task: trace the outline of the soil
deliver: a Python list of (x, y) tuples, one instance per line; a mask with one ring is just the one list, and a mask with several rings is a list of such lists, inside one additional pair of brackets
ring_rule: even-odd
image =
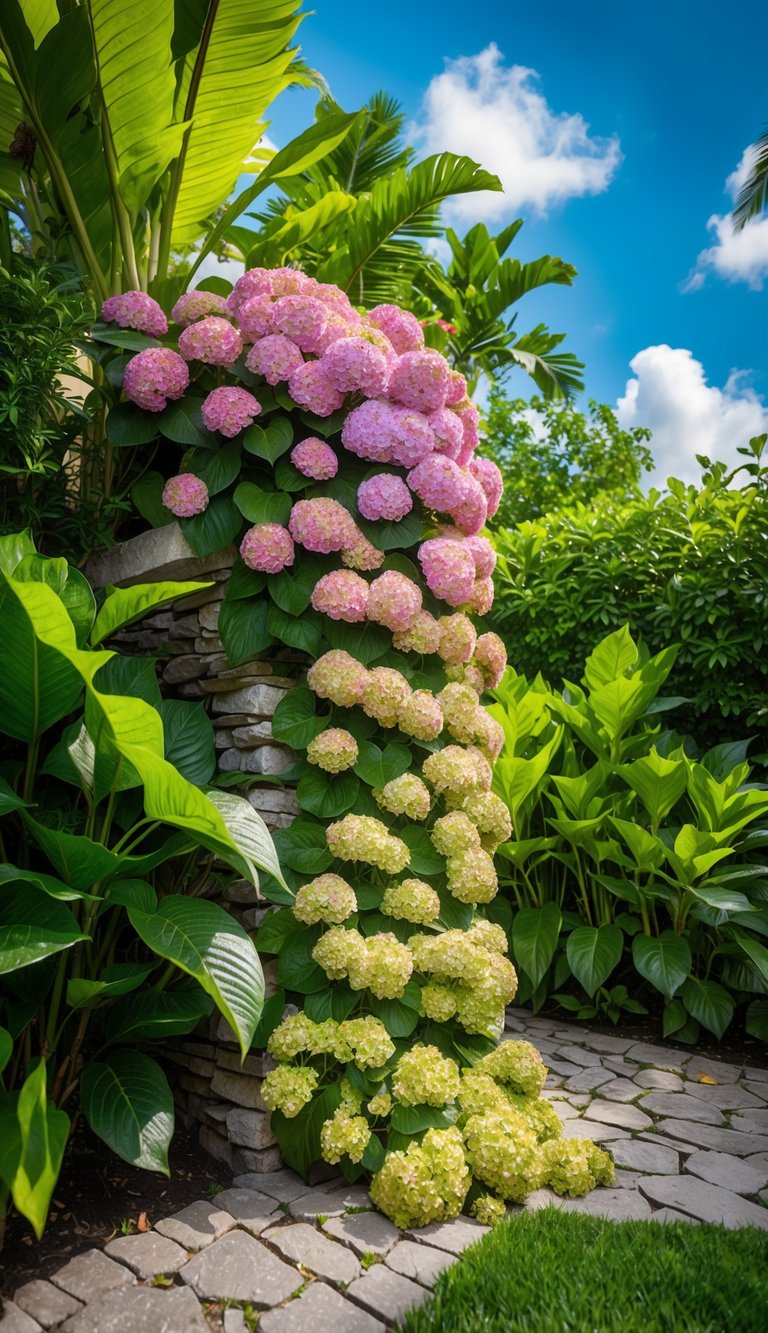
[(64, 1165), (52, 1201), (48, 1223), (41, 1242), (37, 1241), (27, 1221), (9, 1209), (5, 1246), (0, 1257), (0, 1295), (8, 1297), (27, 1280), (48, 1277), (81, 1251), (103, 1245), (117, 1235), (132, 1233), (232, 1184), (230, 1171), (200, 1147), (195, 1130), (178, 1123), (170, 1149), (170, 1178), (129, 1166), (110, 1151), (80, 1122), (65, 1153)]

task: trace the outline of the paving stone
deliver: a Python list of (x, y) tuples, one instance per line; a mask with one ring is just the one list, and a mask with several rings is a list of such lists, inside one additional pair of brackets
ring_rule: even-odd
[(139, 1278), (147, 1279), (159, 1274), (174, 1274), (188, 1259), (187, 1251), (171, 1239), (153, 1231), (142, 1234), (120, 1237), (108, 1243), (105, 1247), (106, 1254), (128, 1266)]
[(563, 1201), (562, 1197), (558, 1195), (550, 1188), (542, 1188), (538, 1190), (533, 1191), (524, 1199), (522, 1207), (527, 1211), (537, 1211), (542, 1208), (549, 1207), (561, 1208)]
[(223, 1333), (249, 1333), (248, 1326), (241, 1308), (231, 1307), (224, 1310), (223, 1317)]
[(731, 1126), (735, 1129), (742, 1129), (747, 1132), (768, 1133), (768, 1108), (756, 1109), (737, 1110), (731, 1117)]
[(430, 1245), (457, 1255), (488, 1233), (489, 1227), (462, 1217), (449, 1222), (435, 1222), (421, 1228), (406, 1230), (406, 1235), (418, 1243)]
[(741, 1226), (752, 1225), (768, 1231), (768, 1210), (750, 1202), (731, 1191), (706, 1182), (691, 1175), (677, 1177), (659, 1176), (641, 1177), (639, 1184), (640, 1190), (649, 1199), (658, 1205), (672, 1207), (706, 1222), (723, 1224), (731, 1230)]
[(563, 1137), (588, 1138), (600, 1142), (631, 1138), (630, 1132), (615, 1125), (605, 1123), (585, 1117), (581, 1117), (563, 1122)]
[(399, 1230), (387, 1219), (380, 1214), (373, 1212), (347, 1214), (346, 1216), (331, 1219), (324, 1225), (324, 1229), (328, 1234), (350, 1246), (358, 1255), (375, 1254), (383, 1257), (389, 1252), (400, 1236)]
[(765, 1107), (765, 1102), (758, 1096), (748, 1090), (745, 1086), (737, 1084), (709, 1085), (687, 1082), (683, 1086), (683, 1091), (690, 1096), (704, 1101), (722, 1110), (744, 1109), (753, 1110)]
[(604, 1217), (610, 1220), (619, 1221), (630, 1219), (641, 1219), (650, 1217), (651, 1209), (646, 1199), (636, 1190), (629, 1190), (600, 1188), (583, 1197), (565, 1200), (563, 1204), (563, 1211), (581, 1213)]
[(51, 1279), (56, 1285), (78, 1300), (85, 1302), (97, 1300), (109, 1292), (132, 1284), (134, 1280), (125, 1267), (109, 1258), (101, 1250), (91, 1249), (76, 1256), (53, 1275)]
[(612, 1055), (623, 1055), (634, 1044), (632, 1039), (622, 1038), (597, 1033), (585, 1032), (583, 1036), (584, 1043), (593, 1050)]
[(170, 1238), (187, 1250), (199, 1250), (216, 1240), (234, 1227), (235, 1221), (229, 1214), (210, 1201), (201, 1200), (192, 1203), (177, 1213), (155, 1224), (155, 1230), (161, 1234)]
[[(576, 1093), (587, 1092), (600, 1088), (605, 1084), (615, 1081), (612, 1072), (603, 1068), (599, 1064), (585, 1069), (568, 1080), (565, 1085), (568, 1090)], [(637, 1089), (634, 1094), (637, 1095)]]
[(633, 1075), (633, 1081), (642, 1089), (656, 1089), (671, 1092), (680, 1092), (684, 1086), (680, 1075), (667, 1070), (653, 1069), (644, 1069)]
[(595, 1052), (587, 1050), (580, 1046), (572, 1045), (565, 1045), (558, 1048), (557, 1055), (562, 1059), (582, 1067), (582, 1068), (592, 1066), (600, 1067), (601, 1064), (600, 1055)]
[(558, 1097), (562, 1099), (567, 1106), (579, 1108), (585, 1107), (590, 1104), (591, 1098), (590, 1093), (575, 1092), (568, 1090), (567, 1086), (562, 1089), (558, 1090)]
[(32, 1318), (45, 1329), (50, 1329), (78, 1311), (82, 1308), (82, 1303), (55, 1286), (50, 1282), (42, 1280), (33, 1280), (18, 1288), (14, 1295), (14, 1301), (24, 1313)]
[(424, 1287), (393, 1271), (384, 1264), (377, 1264), (370, 1268), (347, 1289), (346, 1295), (377, 1317), (381, 1317), (390, 1324), (403, 1318), (408, 1311), (421, 1305), (429, 1296)]
[(657, 1123), (656, 1130), (677, 1139), (683, 1139), (699, 1148), (706, 1148), (743, 1157), (759, 1152), (768, 1151), (768, 1136), (756, 1135), (683, 1120), (665, 1119)]
[(768, 1166), (762, 1169), (730, 1154), (704, 1151), (690, 1155), (685, 1164), (685, 1171), (713, 1184), (723, 1187), (739, 1194), (755, 1194), (768, 1184)]
[(600, 1087), (600, 1097), (611, 1101), (624, 1103), (633, 1101), (641, 1094), (641, 1090), (630, 1078), (618, 1077)]
[(221, 1192), (215, 1196), (213, 1202), (216, 1207), (225, 1211), (234, 1218), (238, 1225), (256, 1237), (268, 1226), (274, 1223), (278, 1204), (276, 1200), (252, 1189), (233, 1188)]
[(386, 1264), (396, 1272), (431, 1289), (441, 1272), (455, 1262), (455, 1256), (447, 1252), (425, 1245), (420, 1245), (408, 1240), (401, 1240), (387, 1257)]
[(614, 1174), (614, 1180), (611, 1186), (616, 1189), (636, 1189), (638, 1181), (641, 1173), (628, 1170), (616, 1170)]
[(263, 1236), (284, 1258), (335, 1284), (348, 1284), (356, 1279), (361, 1273), (360, 1263), (350, 1249), (329, 1239), (314, 1227), (306, 1223), (299, 1223), (273, 1228)]
[(611, 1154), (617, 1167), (629, 1168), (644, 1174), (678, 1174), (680, 1167), (680, 1155), (670, 1147), (666, 1147), (645, 1143), (638, 1140), (618, 1141), (611, 1149)]
[(299, 1220), (314, 1220), (317, 1216), (334, 1217), (342, 1216), (351, 1207), (370, 1208), (370, 1199), (366, 1191), (361, 1188), (352, 1187), (345, 1190), (331, 1192), (324, 1188), (307, 1191), (300, 1197), (291, 1201), (288, 1206), (289, 1215)]
[[(235, 1107), (229, 1111), (226, 1118), (227, 1136), (232, 1143), (244, 1147), (258, 1150), (270, 1147), (276, 1143), (276, 1139), (271, 1129), (269, 1114), (263, 1111)], [(260, 1086), (254, 1089), (254, 1096), (260, 1098)], [(218, 1094), (219, 1089), (214, 1089), (212, 1083), (212, 1090)]]
[(61, 1325), (61, 1333), (162, 1333), (210, 1333), (209, 1327), (197, 1300), (190, 1290), (181, 1288), (162, 1289), (137, 1286), (128, 1291), (114, 1292), (88, 1306)]
[(659, 1133), (654, 1133), (647, 1132), (637, 1135), (635, 1141), (654, 1144), (668, 1148), (670, 1147), (684, 1155), (692, 1153), (700, 1150), (700, 1145), (678, 1140)]
[[(746, 1078), (743, 1083), (742, 1086), (751, 1093), (761, 1098), (764, 1102), (768, 1100), (768, 1082), (759, 1082), (751, 1078)], [(752, 1074), (754, 1071), (750, 1071)]]
[(652, 1092), (642, 1100), (642, 1106), (658, 1117), (672, 1117), (676, 1119), (684, 1119), (719, 1126), (726, 1125), (720, 1110), (703, 1100), (689, 1096), (682, 1092), (667, 1092), (658, 1090)]
[(686, 1077), (692, 1081), (697, 1081), (700, 1075), (705, 1074), (716, 1079), (718, 1084), (737, 1083), (744, 1075), (744, 1067), (714, 1059), (703, 1058), (693, 1055), (688, 1062)]
[(307, 1185), (297, 1174), (287, 1168), (279, 1171), (264, 1173), (247, 1173), (235, 1177), (233, 1183), (235, 1187), (255, 1190), (273, 1198), (279, 1203), (288, 1204), (294, 1199), (307, 1194)]
[(665, 1047), (644, 1043), (635, 1043), (626, 1053), (627, 1058), (641, 1064), (673, 1072), (682, 1072), (690, 1057), (687, 1053), (683, 1054)]
[(582, 1072), (583, 1066), (574, 1063), (558, 1056), (549, 1056), (546, 1061), (549, 1070), (566, 1078), (576, 1075)]
[(754, 1081), (768, 1083), (768, 1068), (746, 1066), (743, 1071), (744, 1076)]
[(276, 1257), (261, 1243), (243, 1231), (237, 1230), (215, 1241), (180, 1270), (180, 1277), (204, 1300), (220, 1300), (251, 1301), (258, 1309), (266, 1309), (286, 1301), (305, 1281), (299, 1272)]
[(591, 1102), (588, 1114), (590, 1119), (601, 1123), (631, 1130), (649, 1129), (653, 1123), (651, 1117), (635, 1106), (596, 1099)]
[(259, 1333), (328, 1333), (329, 1329), (336, 1333), (384, 1333), (385, 1325), (378, 1319), (365, 1312), (322, 1282), (314, 1282), (301, 1295), (283, 1308), (269, 1311), (259, 1320)]
[(604, 1055), (601, 1062), (604, 1068), (608, 1069), (612, 1072), (623, 1077), (631, 1077), (636, 1069), (636, 1065), (621, 1056)]
[(768, 1171), (768, 1151), (759, 1153), (748, 1155), (744, 1160), (750, 1165), (758, 1169), (764, 1168)]
[(40, 1333), (42, 1326), (34, 1319), (28, 1315), (13, 1301), (7, 1300), (2, 1303), (0, 1314), (0, 1327), (7, 1333)]
[(665, 1207), (657, 1210), (652, 1213), (652, 1221), (662, 1223), (683, 1222), (693, 1225), (700, 1225), (699, 1220), (677, 1210)]

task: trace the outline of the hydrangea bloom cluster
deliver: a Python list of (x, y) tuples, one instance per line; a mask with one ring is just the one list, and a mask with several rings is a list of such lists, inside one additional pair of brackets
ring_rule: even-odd
[(168, 324), (166, 316), (158, 302), (144, 292), (132, 290), (107, 298), (102, 307), (101, 316), (104, 321), (115, 323), (122, 328), (132, 329), (150, 337), (159, 338), (167, 334)]
[[(259, 510), (283, 521), (257, 522), (239, 535), (241, 557), (282, 613), (295, 585), (298, 610), (291, 613), (320, 643), (292, 727), (299, 733), (305, 702), (310, 716), (297, 795), (306, 819), (320, 823), (297, 834), (295, 862), (286, 855), (294, 896), (269, 940), (283, 939), (298, 997), (306, 985), (308, 1010), (290, 1008), (267, 1042), (277, 1066), (266, 1078), (263, 1095), (285, 1153), (291, 1131), (329, 1164), (372, 1169), (371, 1198), (404, 1228), (455, 1217), (462, 1208), (492, 1225), (507, 1206), (543, 1183), (575, 1195), (611, 1178), (610, 1159), (592, 1144), (562, 1139), (558, 1117), (540, 1096), (546, 1070), (532, 1046), (508, 1041), (479, 1060), (468, 1053), (468, 1038), (498, 1039), (517, 984), (505, 932), (486, 915), (498, 886), (492, 853), (512, 836), (509, 811), (492, 789), (493, 767), (504, 741), (504, 730), (481, 700), (502, 679), (507, 657), (502, 639), (474, 622), (492, 607), (495, 552), (482, 528), (499, 506), (502, 474), (478, 454), (479, 418), (462, 376), (426, 344), (419, 320), (392, 304), (358, 312), (342, 291), (288, 267), (247, 271), (226, 298), (189, 292), (173, 308), (178, 350), (158, 345), (130, 359), (124, 375), (126, 397), (157, 414), (191, 387), (190, 406), (231, 455), (257, 416), (241, 458), (248, 487), (225, 498), (281, 495)], [(208, 499), (195, 449), (166, 486), (167, 504), (183, 519), (202, 512)], [(167, 336), (163, 314), (138, 293), (125, 293), (103, 315), (157, 337)], [(417, 1133), (405, 1151), (389, 1151), (389, 1132), (409, 1108), (443, 1126)], [(288, 648), (306, 640), (285, 634)]]

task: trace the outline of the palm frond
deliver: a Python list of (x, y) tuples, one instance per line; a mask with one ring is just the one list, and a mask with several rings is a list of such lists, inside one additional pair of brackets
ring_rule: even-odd
[(753, 161), (748, 175), (739, 193), (732, 215), (734, 230), (742, 230), (749, 221), (768, 209), (768, 130), (766, 130), (753, 146)]

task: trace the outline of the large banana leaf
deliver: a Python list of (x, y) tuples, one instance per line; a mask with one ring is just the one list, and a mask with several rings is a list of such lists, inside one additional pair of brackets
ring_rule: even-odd
[(211, 0), (206, 4), (193, 0), (182, 8), (180, 23), (185, 36), (174, 40), (175, 48), (183, 50), (201, 17), (203, 24), (197, 48), (180, 62), (176, 110), (177, 120), (192, 121), (175, 172), (176, 197), (173, 212), (172, 243), (174, 248), (188, 246), (198, 239), (202, 222), (230, 195), (243, 166), (265, 128), (261, 118), (278, 93), (303, 77), (294, 66), (295, 52), (288, 46), (299, 25), (298, 0), (266, 0), (255, 7), (252, 0)]
[[(20, 584), (0, 570), (0, 619), (3, 623), (0, 638), (0, 712), (4, 731), (18, 740), (34, 743), (51, 726), (73, 710), (82, 692), (83, 682), (74, 666), (59, 650), (75, 640), (74, 629), (59, 599), (52, 589), (43, 584)], [(41, 642), (36, 628), (53, 605), (57, 616), (50, 622), (49, 641)]]
[(41, 1059), (29, 1075), (18, 1093), (4, 1097), (0, 1105), (0, 1177), (9, 1188), (15, 1207), (32, 1225), (38, 1238), (42, 1236), (53, 1191), (58, 1177), (69, 1132), (69, 1116), (63, 1111), (56, 1109), (47, 1097), (45, 1061)]
[(169, 1176), (168, 1147), (173, 1136), (174, 1122), (173, 1096), (164, 1073), (156, 1061), (138, 1051), (120, 1050), (86, 1066), (82, 1076), (80, 1090), (83, 1113), (94, 1132), (124, 1160), (143, 1169), (160, 1171)]

